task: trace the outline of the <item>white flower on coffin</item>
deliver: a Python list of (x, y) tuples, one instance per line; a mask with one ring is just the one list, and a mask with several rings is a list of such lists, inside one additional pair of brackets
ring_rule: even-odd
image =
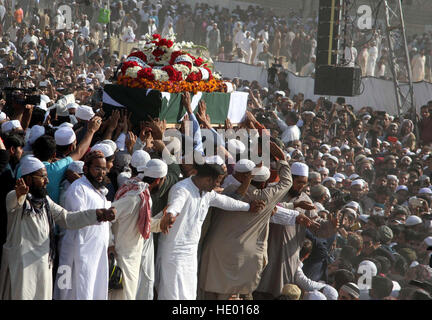
[(217, 80), (221, 80), (222, 79), (221, 75), (217, 73), (213, 73), (213, 77)]
[(185, 80), (190, 73), (190, 69), (186, 66), (181, 64), (176, 64), (172, 66), (174, 69), (181, 72), (183, 80)]
[(169, 77), (168, 73), (160, 69), (153, 68), (152, 72), (155, 77), (155, 80), (158, 81), (169, 81)]
[(138, 72), (143, 69), (141, 68), (143, 67), (137, 66), (129, 68), (126, 71), (125, 76), (127, 76), (133, 78), (137, 78), (138, 76)]

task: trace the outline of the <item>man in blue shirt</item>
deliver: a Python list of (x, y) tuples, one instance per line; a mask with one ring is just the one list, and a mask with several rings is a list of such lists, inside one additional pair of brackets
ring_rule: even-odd
[[(89, 121), (87, 131), (84, 137), (78, 145), (76, 143), (76, 137), (71, 128), (67, 127), (60, 127), (56, 132), (56, 139), (50, 136), (44, 135), (37, 139), (32, 145), (34, 156), (40, 160), (45, 164), (49, 181), (47, 188), (48, 194), (53, 201), (58, 204), (60, 192), (60, 184), (70, 163), (80, 160), (85, 154), (89, 148), (94, 135), (99, 129), (102, 122), (101, 117), (95, 116)], [(57, 150), (63, 157), (62, 159), (58, 159), (57, 154)], [(63, 144), (65, 140), (68, 144)]]

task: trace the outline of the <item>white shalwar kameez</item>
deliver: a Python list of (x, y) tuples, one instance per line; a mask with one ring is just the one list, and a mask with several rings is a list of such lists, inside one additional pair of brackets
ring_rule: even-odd
[(375, 46), (373, 46), (369, 49), (368, 54), (369, 52), (369, 57), (367, 61), (367, 72), (366, 70), (367, 76), (371, 76), (374, 77), (375, 75), (375, 71), (376, 63), (378, 56), (378, 48)]
[[(57, 282), (54, 291), (54, 298), (58, 300), (107, 300), (108, 296), (108, 258), (107, 251), (109, 243), (109, 228), (110, 226), (108, 222), (104, 222), (77, 230), (67, 230), (60, 241), (59, 248), (59, 266), (65, 265), (71, 268), (72, 279), (70, 288), (60, 289)], [(109, 208), (112, 203), (105, 198), (108, 189), (104, 188), (102, 192), (95, 189), (89, 180), (85, 176), (73, 182), (69, 188), (66, 195), (65, 208), (70, 211), (79, 211), (91, 209)], [(56, 274), (58, 278), (62, 274)]]
[(169, 193), (168, 205), (167, 212), (178, 216), (168, 234), (161, 234), (159, 238), (159, 244), (156, 262), (156, 286), (159, 300), (195, 300), (197, 292), (197, 282), (198, 260), (197, 255), (198, 245), (201, 234), (201, 228), (208, 211), (209, 207), (217, 207), (224, 210), (235, 211), (249, 211), (250, 205), (244, 202), (235, 200), (226, 196), (218, 194), (214, 191), (201, 193), (193, 182), (191, 177), (179, 182), (173, 186)]

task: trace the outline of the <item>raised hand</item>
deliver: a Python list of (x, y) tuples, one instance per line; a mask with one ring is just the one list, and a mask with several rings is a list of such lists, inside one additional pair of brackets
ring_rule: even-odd
[(137, 140), (137, 136), (131, 131), (129, 131), (127, 136), (125, 144), (127, 149), (130, 155), (131, 154), (133, 153), (133, 148)]
[(15, 190), (17, 199), (19, 199), (21, 196), (26, 195), (29, 191), (29, 187), (25, 184), (24, 179), (20, 178), (22, 179), (18, 179), (15, 186)]
[(282, 149), (278, 147), (276, 143), (272, 142), (270, 142), (270, 151), (271, 155), (276, 158), (282, 160), (286, 160), (286, 157)]
[(102, 123), (102, 119), (98, 116), (94, 116), (89, 122), (88, 125), (88, 129), (89, 131), (94, 133), (98, 131)]
[(189, 92), (186, 92), (182, 93), (182, 104), (183, 106), (186, 110), (188, 114), (192, 113), (191, 104), (191, 96)]
[(305, 214), (301, 213), (297, 216), (296, 221), (296, 223), (303, 226), (307, 228), (319, 228), (320, 224), (309, 218), (305, 215)]
[(295, 202), (294, 205), (295, 208), (300, 208), (306, 210), (314, 210), (316, 207), (311, 202), (307, 201), (297, 201), (299, 202)]

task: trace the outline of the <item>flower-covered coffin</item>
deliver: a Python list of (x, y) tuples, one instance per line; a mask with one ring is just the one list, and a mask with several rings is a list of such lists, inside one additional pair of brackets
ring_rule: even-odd
[(190, 92), (194, 97), (192, 101), (192, 109), (196, 108), (199, 100), (203, 99), (207, 105), (207, 112), (211, 118), (211, 122), (215, 124), (223, 123), (228, 117), (234, 123), (240, 122), (246, 111), (248, 94), (241, 92), (232, 92), (233, 87), (231, 83), (222, 81), (220, 75), (212, 71), (212, 63), (211, 58), (207, 59), (190, 54), (191, 49), (196, 49), (192, 43), (177, 43), (172, 39), (163, 39), (157, 34), (152, 36), (148, 35), (141, 51), (134, 51), (126, 58), (117, 74), (117, 84), (104, 86), (103, 99), (105, 112), (109, 115), (113, 108), (127, 108), (134, 116), (130, 118), (135, 125), (139, 125), (139, 121), (147, 121), (149, 117), (162, 119), (172, 124), (178, 124), (185, 112), (181, 102), (181, 93)]
[(196, 57), (186, 51), (184, 43), (176, 43), (171, 39), (163, 39), (160, 35), (156, 34), (152, 36), (147, 36), (147, 40), (142, 51), (136, 51), (131, 53), (123, 63), (117, 78), (117, 84), (132, 88), (139, 88), (154, 89), (162, 92), (177, 93), (188, 91), (192, 93), (203, 92), (227, 92), (227, 86), (218, 74), (211, 71), (211, 61), (205, 61), (200, 57)]

